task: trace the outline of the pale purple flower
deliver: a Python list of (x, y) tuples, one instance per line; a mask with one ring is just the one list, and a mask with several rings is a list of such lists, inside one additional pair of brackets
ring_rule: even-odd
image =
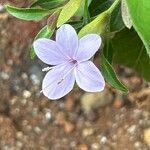
[(71, 25), (65, 24), (60, 27), (57, 31), (56, 36), (56, 41), (55, 41), (48, 39), (43, 38), (39, 39), (34, 42), (34, 46), (35, 52), (40, 59), (45, 63), (53, 66), (50, 70), (46, 75), (43, 81), (42, 86), (42, 91), (44, 95), (53, 100), (58, 99), (64, 96), (70, 92), (73, 88), (75, 82), (76, 80), (76, 82), (80, 88), (88, 92), (98, 92), (103, 90), (105, 85), (105, 83), (104, 79), (99, 70), (93, 63), (93, 62), (89, 60), (96, 52), (99, 48), (101, 44), (101, 37), (95, 34), (89, 34), (85, 36), (80, 39), (78, 39), (77, 33)]

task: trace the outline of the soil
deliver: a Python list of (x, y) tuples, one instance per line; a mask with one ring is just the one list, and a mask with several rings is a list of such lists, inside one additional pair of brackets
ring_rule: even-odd
[(150, 84), (137, 75), (133, 70), (119, 66), (115, 66), (117, 72), (121, 80), (129, 87), (130, 91), (128, 94), (124, 94), (114, 89), (108, 85), (103, 93), (95, 93), (97, 94), (86, 93), (79, 89), (74, 89), (70, 94), (58, 101), (53, 101), (49, 100), (40, 93), (41, 88), (41, 84), (44, 74), (41, 70), (45, 66), (39, 59), (31, 60), (29, 56), (29, 53), (34, 37), (41, 27), (43, 23), (21, 21), (14, 18), (4, 11), (2, 5), (8, 2), (17, 6), (26, 6), (28, 1), (24, 2), (15, 0), (13, 1), (2, 1), (0, 7), (0, 149), (5, 150), (150, 150)]

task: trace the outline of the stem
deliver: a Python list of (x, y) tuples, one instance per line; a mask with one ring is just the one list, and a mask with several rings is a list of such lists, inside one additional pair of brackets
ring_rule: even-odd
[(90, 16), (88, 8), (88, 0), (85, 0), (84, 9), (84, 23), (87, 24), (90, 22)]
[(120, 2), (120, 0), (115, 0), (113, 4), (111, 6), (107, 11), (111, 14), (113, 11), (117, 6)]

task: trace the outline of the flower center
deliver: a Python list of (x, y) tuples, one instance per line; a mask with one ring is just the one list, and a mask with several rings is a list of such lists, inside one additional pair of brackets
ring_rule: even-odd
[(73, 65), (77, 64), (77, 60), (73, 59), (72, 58), (69, 62), (73, 64)]
[(78, 62), (75, 60), (70, 61), (74, 64), (76, 64)]
[(58, 85), (62, 83), (67, 76), (67, 75), (71, 73), (77, 65), (77, 61), (73, 59), (72, 58), (69, 62), (73, 64), (73, 66), (64, 76), (61, 80), (57, 83)]

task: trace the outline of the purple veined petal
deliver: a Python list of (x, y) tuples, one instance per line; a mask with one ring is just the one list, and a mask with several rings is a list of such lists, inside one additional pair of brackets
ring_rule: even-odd
[(58, 47), (57, 43), (54, 41), (49, 39), (43, 38), (36, 40), (33, 45), (34, 47), (35, 52), (36, 54), (44, 63), (52, 65), (57, 65), (63, 63), (64, 63), (69, 60), (61, 51)]
[(75, 30), (71, 25), (67, 24), (63, 25), (57, 30), (56, 35), (56, 41), (57, 43), (65, 54), (68, 55), (69, 58), (70, 56), (70, 60), (73, 56), (75, 51), (77, 50), (78, 46), (78, 38), (77, 34)]
[(75, 75), (76, 81), (79, 87), (84, 90), (88, 92), (98, 92), (103, 90), (105, 86), (105, 82), (104, 79), (99, 70), (93, 63), (94, 62), (88, 61), (83, 62), (79, 63), (77, 67), (76, 67), (74, 71), (75, 73)]
[(74, 56), (74, 60), (75, 59), (79, 61), (83, 61), (88, 60), (97, 52), (100, 47), (102, 41), (100, 36), (96, 34), (89, 34), (83, 37), (79, 40), (79, 47), (77, 51)]
[(56, 100), (64, 96), (70, 92), (73, 88), (75, 82), (75, 78), (73, 70), (74, 67), (73, 64), (69, 63), (65, 63), (67, 64), (55, 66), (54, 69), (50, 70), (46, 75), (44, 78), (42, 85), (42, 91), (45, 96), (52, 100)]

